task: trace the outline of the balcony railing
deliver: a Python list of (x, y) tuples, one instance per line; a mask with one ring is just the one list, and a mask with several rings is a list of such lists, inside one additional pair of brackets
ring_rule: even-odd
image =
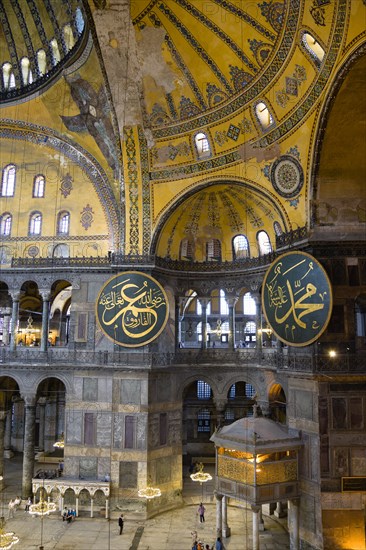
[(181, 349), (176, 352), (160, 352), (162, 353), (121, 351), (69, 349), (65, 347), (51, 348), (44, 352), (37, 348), (18, 348), (12, 352), (7, 345), (0, 349), (0, 363), (3, 368), (7, 365), (20, 367), (32, 365), (36, 368), (48, 367), (73, 369), (78, 366), (85, 368), (118, 368), (123, 367), (134, 368), (147, 368), (177, 366), (178, 367), (187, 365), (205, 367), (224, 365), (230, 366), (247, 367), (252, 366), (275, 370), (312, 373), (320, 374), (324, 373), (328, 375), (344, 373), (348, 374), (366, 372), (366, 352), (343, 354), (332, 357), (326, 354), (322, 355), (301, 354), (287, 355), (273, 348), (258, 350), (251, 348), (238, 349), (231, 351), (227, 349)]

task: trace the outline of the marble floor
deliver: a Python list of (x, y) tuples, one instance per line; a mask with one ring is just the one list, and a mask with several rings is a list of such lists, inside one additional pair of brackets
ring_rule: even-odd
[[(31, 516), (24, 511), (24, 504), (9, 520), (7, 505), (10, 499), (20, 494), (21, 480), (21, 456), (15, 456), (12, 460), (5, 459), (5, 472), (4, 487), (1, 494), (0, 511), (6, 520), (5, 531), (14, 531), (21, 541), (13, 547), (17, 550), (38, 550), (42, 547), (46, 550), (191, 550), (192, 532), (196, 531), (198, 538), (211, 547), (215, 539), (215, 507), (213, 493), (213, 484), (204, 487), (204, 491), (186, 476), (183, 493), (184, 506), (177, 510), (161, 514), (150, 520), (142, 521), (131, 512), (124, 513), (125, 521), (123, 535), (119, 535), (118, 520), (119, 510), (112, 510), (111, 519), (107, 520), (100, 517), (92, 518), (83, 515), (70, 524), (63, 522), (58, 512), (43, 518)], [(228, 523), (231, 529), (231, 537), (223, 540), (226, 550), (248, 550), (252, 548), (251, 510), (232, 502), (228, 508)], [(268, 515), (264, 507), (263, 514), (265, 530), (260, 533), (260, 550), (289, 550), (289, 539), (286, 527), (286, 519), (280, 519)], [(205, 523), (200, 524), (196, 509), (202, 497), (206, 508)]]

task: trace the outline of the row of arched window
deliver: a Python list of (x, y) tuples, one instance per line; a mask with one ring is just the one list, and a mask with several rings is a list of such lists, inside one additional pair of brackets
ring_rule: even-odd
[[(243, 295), (243, 315), (256, 315), (256, 305), (255, 301), (252, 297), (250, 292), (248, 292)], [(219, 315), (229, 315), (229, 311), (228, 304), (226, 299), (224, 290), (220, 289), (219, 298)], [(201, 303), (198, 298), (196, 301), (196, 314), (200, 316), (202, 313), (202, 308)], [(207, 302), (207, 307), (206, 311), (207, 315), (211, 315), (211, 301)]]
[[(28, 236), (40, 236), (42, 231), (42, 212), (36, 211), (31, 213), (29, 217), (28, 228)], [(57, 216), (57, 235), (68, 235), (70, 227), (70, 213), (66, 211), (60, 211)], [(0, 220), (0, 237), (7, 237), (11, 236), (12, 224), (12, 214), (6, 212), (1, 215)]]
[[(233, 258), (236, 259), (250, 258), (249, 241), (245, 235), (238, 235), (233, 238), (232, 244), (233, 246)], [(206, 241), (205, 260), (209, 262), (214, 261), (222, 261), (221, 241), (218, 239), (210, 239)], [(262, 230), (256, 234), (259, 255), (262, 256), (272, 252), (272, 247), (270, 239), (266, 231)], [(186, 238), (180, 242), (180, 260), (194, 260), (193, 247), (193, 243), (190, 239)], [(282, 234), (282, 229), (278, 222), (275, 222), (276, 226), (274, 227), (275, 235)]]
[[(15, 192), (16, 178), (16, 166), (13, 164), (9, 164), (3, 169), (2, 176), (0, 196), (5, 197), (10, 197), (14, 196)], [(39, 174), (34, 177), (33, 184), (33, 191), (32, 196), (35, 198), (43, 198), (45, 195), (45, 190), (46, 182), (45, 177), (41, 174)]]
[[(42, 47), (36, 53), (36, 60), (35, 69), (38, 74), (34, 75), (31, 69), (31, 63), (29, 57), (23, 56), (20, 60), (19, 70), (23, 86), (30, 84), (38, 78), (46, 74), (51, 67), (47, 67), (47, 58), (51, 60), (52, 66), (56, 66), (61, 60), (60, 45), (55, 37), (49, 41), (48, 52)], [(14, 73), (14, 69), (11, 63), (7, 61), (2, 66), (2, 83), (4, 91), (16, 88), (16, 83)], [(61, 36), (62, 44), (62, 50), (66, 54), (75, 46), (75, 39), (71, 24), (67, 24), (63, 27)], [(80, 8), (77, 8), (75, 15), (75, 24), (78, 35), (82, 34), (84, 27), (84, 19)]]

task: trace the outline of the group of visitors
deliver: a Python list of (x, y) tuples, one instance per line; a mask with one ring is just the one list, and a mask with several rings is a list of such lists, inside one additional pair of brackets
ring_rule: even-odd
[(220, 537), (218, 537), (216, 541), (212, 547), (211, 548), (209, 544), (204, 545), (200, 540), (195, 540), (193, 543), (192, 550), (224, 550), (224, 547)]
[(72, 521), (76, 519), (76, 510), (74, 509), (69, 509), (65, 506), (62, 516), (63, 517), (63, 521), (67, 521), (67, 523), (71, 523)]
[(13, 500), (12, 498), (9, 502), (8, 507), (9, 515), (9, 519), (12, 518), (14, 518), (14, 512), (18, 509), (21, 504), (21, 499), (19, 496), (15, 496), (17, 497)]

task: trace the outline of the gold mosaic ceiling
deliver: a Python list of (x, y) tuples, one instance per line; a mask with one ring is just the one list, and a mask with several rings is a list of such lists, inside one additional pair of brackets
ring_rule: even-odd
[(164, 29), (164, 40), (162, 46), (162, 53), (165, 61), (164, 76), (159, 79), (159, 71), (162, 67), (156, 69), (155, 77), (145, 78), (145, 100), (147, 112), (153, 125), (159, 125), (191, 117), (223, 104), (243, 92), (265, 69), (275, 54), (286, 13), (286, 5), (280, 2), (244, 2), (234, 2), (223, 0), (214, 0), (209, 2), (201, 0), (131, 0), (131, 15), (135, 29), (140, 33), (140, 41), (153, 29)]

